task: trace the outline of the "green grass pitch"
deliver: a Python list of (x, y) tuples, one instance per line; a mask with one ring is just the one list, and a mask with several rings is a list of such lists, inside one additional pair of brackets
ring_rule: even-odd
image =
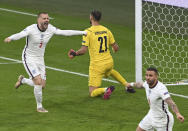
[[(125, 93), (123, 86), (119, 84), (103, 81), (102, 88), (111, 85), (115, 85), (116, 89), (109, 100), (103, 100), (101, 97), (93, 98), (88, 97), (88, 78), (68, 73), (47, 69), (47, 82), (46, 89), (43, 90), (43, 104), (45, 108), (49, 110), (49, 113), (44, 114), (36, 112), (36, 105), (33, 93), (33, 88), (25, 85), (18, 90), (14, 89), (14, 85), (17, 80), (17, 78), (20, 74), (27, 75), (23, 66), (22, 63), (13, 63), (11, 61), (0, 59), (0, 131), (135, 131), (138, 124), (145, 115), (149, 109), (145, 95), (145, 91), (142, 89), (136, 89), (136, 93), (134, 94)], [(53, 19), (50, 23), (61, 29), (68, 29), (83, 30), (89, 26), (89, 13), (93, 8), (97, 7), (103, 11), (104, 9), (102, 24), (108, 27), (113, 32), (114, 36), (120, 47), (120, 51), (116, 54), (112, 54), (115, 62), (115, 69), (119, 71), (128, 81), (134, 81), (135, 77), (134, 40), (134, 2), (130, 2), (127, 0), (119, 0), (110, 4), (105, 5), (106, 2), (111, 3), (106, 0), (102, 1), (102, 6), (99, 0), (95, 2), (91, 1), (81, 0), (78, 2), (71, 0), (57, 1), (59, 0), (51, 1), (49, 0), (37, 2), (37, 0), (26, 1), (22, 0), (2, 0), (0, 3), (0, 7), (34, 13), (41, 11), (47, 10)], [(80, 57), (77, 57), (73, 60), (68, 59), (67, 53), (70, 48), (79, 49), (81, 42), (81, 36), (66, 37), (60, 36), (53, 36), (46, 48), (45, 61), (47, 66), (53, 67), (70, 71), (88, 74), (89, 58), (88, 54)], [(3, 43), (4, 38), (12, 34), (19, 32), (27, 26), (36, 22), (36, 17), (7, 12), (0, 10), (0, 56), (14, 59), (21, 60), (21, 56), (25, 43), (25, 38), (8, 44)], [(174, 131), (185, 131), (188, 125), (187, 119), (188, 117), (188, 99), (172, 96), (172, 97), (178, 106), (181, 112), (185, 117), (185, 121), (182, 125), (175, 117)], [(181, 87), (168, 87), (169, 91), (177, 94), (188, 95), (188, 89), (186, 85)], [(10, 63), (8, 64), (1, 64), (3, 63)]]

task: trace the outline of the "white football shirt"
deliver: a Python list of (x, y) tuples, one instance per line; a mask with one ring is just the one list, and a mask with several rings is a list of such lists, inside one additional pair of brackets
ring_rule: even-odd
[(24, 30), (19, 33), (12, 35), (9, 37), (11, 40), (15, 40), (22, 39), (20, 38), (26, 37), (26, 43), (25, 47), (23, 51), (23, 55), (31, 57), (43, 57), (44, 55), (46, 46), (51, 37), (55, 34), (58, 35), (70, 36), (75, 35), (83, 35), (87, 33), (84, 31), (66, 30), (62, 30), (58, 29), (52, 25), (50, 24), (49, 23), (47, 30), (43, 32), (38, 28), (37, 24), (32, 24), (24, 29)]
[(149, 114), (150, 114), (152, 118), (160, 119), (165, 117), (169, 111), (168, 109), (168, 105), (164, 100), (168, 98), (169, 96), (170, 98), (170, 95), (165, 85), (159, 81), (158, 82), (154, 88), (149, 88), (149, 86), (146, 81), (143, 84), (144, 89), (145, 87), (146, 95), (147, 99), (150, 106)]

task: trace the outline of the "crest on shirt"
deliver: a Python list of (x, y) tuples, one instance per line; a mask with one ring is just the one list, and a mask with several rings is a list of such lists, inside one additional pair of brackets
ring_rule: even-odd
[(151, 90), (149, 90), (149, 94), (151, 94)]
[(44, 34), (41, 34), (41, 40), (44, 36)]
[(32, 73), (35, 74), (36, 72), (36, 70), (32, 70)]

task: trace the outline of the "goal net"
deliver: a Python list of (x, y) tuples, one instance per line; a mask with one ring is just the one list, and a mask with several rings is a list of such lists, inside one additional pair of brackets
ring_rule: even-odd
[(136, 57), (136, 81), (141, 81), (144, 76), (146, 69), (151, 66), (156, 67), (159, 71), (160, 76), (159, 80), (168, 85), (179, 84), (188, 84), (188, 24), (188, 0), (136, 0), (136, 45), (135, 49)]

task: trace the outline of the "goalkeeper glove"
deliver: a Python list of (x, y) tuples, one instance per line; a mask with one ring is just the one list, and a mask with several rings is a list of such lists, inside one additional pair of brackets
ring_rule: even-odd
[(72, 49), (70, 49), (68, 53), (68, 57), (71, 59), (73, 59), (76, 55), (76, 51), (75, 51)]

